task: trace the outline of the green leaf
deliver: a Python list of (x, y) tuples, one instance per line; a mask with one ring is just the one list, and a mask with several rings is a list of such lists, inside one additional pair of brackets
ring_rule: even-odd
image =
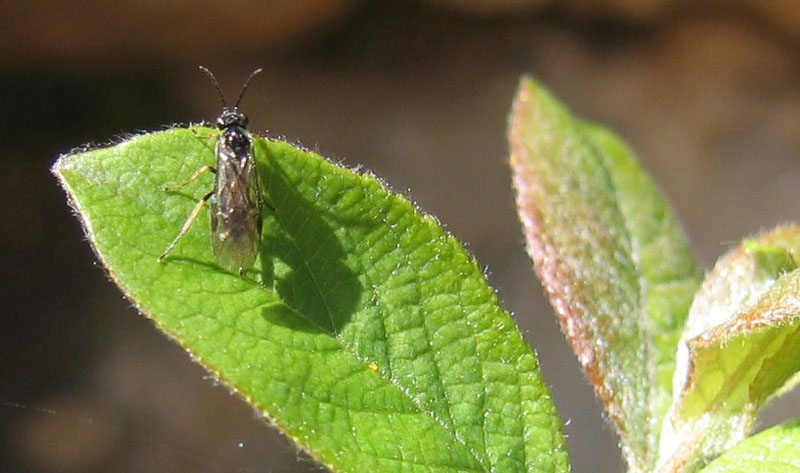
[[(800, 271), (795, 263), (800, 255), (800, 226), (784, 226), (744, 242), (717, 262), (713, 271), (706, 279), (692, 306), (678, 360), (675, 382), (676, 401), (669, 416), (661, 446), (664, 471), (693, 471), (743, 439), (751, 430), (759, 411), (770, 398), (789, 389), (800, 380), (797, 375), (800, 370)], [(682, 465), (677, 470), (669, 465)]]
[(793, 473), (800, 470), (800, 419), (796, 419), (771, 428), (743, 441), (734, 448), (725, 453), (701, 471), (704, 473)]
[(403, 197), (388, 192), (376, 178), (337, 167), (315, 154), (279, 142), (255, 138), (255, 151), (266, 200), (276, 210), (265, 209), (262, 248), (255, 267), (242, 278), (219, 267), (210, 248), (208, 212), (204, 212), (162, 265), (156, 259), (175, 236), (198, 199), (212, 188), (210, 174), (172, 194), (162, 188), (184, 182), (198, 167), (214, 164), (215, 129), (177, 129), (137, 137), (116, 146), (61, 158), (54, 167), (107, 271), (137, 307), (220, 379), (235, 390), (316, 459), (336, 472), (564, 472), (569, 470), (560, 423), (540, 374), (537, 358), (521, 336), (512, 318), (503, 310), (476, 262), (432, 217), (421, 213)]
[(685, 237), (662, 194), (636, 161), (629, 149), (607, 130), (574, 119), (561, 104), (532, 79), (523, 79), (510, 118), (509, 140), (519, 214), (525, 230), (528, 251), (561, 322), (562, 328), (605, 406), (619, 434), (630, 471), (650, 471), (657, 459), (660, 421), (670, 405), (675, 352), (686, 315), (700, 278)]
[(777, 245), (766, 244), (758, 240), (753, 239), (743, 242), (743, 246), (746, 253), (754, 258), (755, 269), (761, 279), (774, 279), (784, 274), (797, 268), (798, 266), (793, 254), (786, 248), (781, 247)]

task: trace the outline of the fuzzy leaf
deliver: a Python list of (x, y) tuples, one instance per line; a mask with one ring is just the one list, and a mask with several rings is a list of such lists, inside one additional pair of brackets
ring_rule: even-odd
[(743, 439), (751, 430), (759, 411), (771, 397), (787, 390), (797, 383), (800, 369), (800, 270), (795, 263), (800, 255), (800, 226), (784, 226), (745, 242), (718, 261), (713, 271), (706, 279), (692, 306), (678, 360), (675, 382), (676, 401), (669, 416), (661, 446), (663, 471), (693, 471)]
[(574, 119), (562, 105), (532, 79), (523, 79), (511, 113), (509, 136), (518, 210), (525, 231), (528, 251), (561, 322), (561, 326), (612, 419), (619, 436), (630, 471), (650, 471), (656, 461), (661, 418), (669, 407), (676, 346), (692, 299), (700, 278), (685, 238), (664, 197), (636, 161), (629, 149), (607, 130)]
[(800, 418), (795, 420), (773, 427), (743, 441), (734, 448), (725, 453), (701, 471), (705, 473), (797, 473), (800, 469)]
[(204, 212), (162, 265), (156, 259), (179, 230), (197, 200), (212, 188), (211, 175), (205, 176), (177, 193), (166, 193), (163, 187), (182, 183), (199, 167), (214, 164), (215, 129), (177, 129), (136, 137), (118, 145), (61, 158), (54, 167), (86, 229), (87, 235), (112, 278), (146, 316), (301, 446), (334, 472), (564, 472), (569, 470), (561, 429), (535, 356), (489, 286), (476, 262), (432, 217), (422, 214), (402, 196), (390, 193), (377, 179), (335, 166), (319, 156), (279, 142), (255, 138), (255, 152), (266, 200), (276, 210), (264, 209), (263, 241), (257, 264), (241, 278), (219, 267), (211, 251), (208, 212)]

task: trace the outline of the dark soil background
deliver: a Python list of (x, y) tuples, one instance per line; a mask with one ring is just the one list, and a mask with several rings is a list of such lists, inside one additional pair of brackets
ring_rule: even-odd
[[(350, 166), (364, 165), (437, 217), (473, 252), (538, 354), (565, 426), (575, 472), (622, 472), (616, 441), (559, 328), (525, 253), (513, 203), (505, 140), (506, 115), (520, 75), (530, 72), (542, 80), (578, 114), (611, 126), (629, 141), (675, 205), (705, 268), (744, 235), (800, 218), (800, 9), (794, 1), (610, 1), (338, 1), (118, 2), (45, 0), (37, 2), (2, 2), (0, 22), (0, 295), (3, 299), (0, 338), (0, 472), (306, 472), (320, 469), (277, 432), (261, 423), (246, 404), (216, 384), (126, 302), (98, 264), (48, 167), (59, 154), (88, 142), (107, 143), (119, 134), (216, 117), (221, 105), (198, 63), (214, 70), (228, 96), (234, 97), (247, 73), (261, 65), (266, 71), (253, 83), (243, 105), (255, 130), (302, 144)], [(797, 392), (768, 409), (763, 426), (800, 412)]]

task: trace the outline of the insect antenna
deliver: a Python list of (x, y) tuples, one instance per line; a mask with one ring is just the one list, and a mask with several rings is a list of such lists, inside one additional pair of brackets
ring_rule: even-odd
[(258, 68), (251, 73), (247, 80), (246, 80), (234, 106), (234, 110), (237, 110), (240, 102), (251, 80), (258, 74), (262, 72), (262, 68)]
[[(221, 91), (220, 85), (211, 71), (207, 68), (201, 65), (200, 64), (199, 69), (202, 70), (208, 76), (216, 90), (225, 110), (228, 108), (227, 103)], [(238, 99), (237, 104), (238, 106)]]

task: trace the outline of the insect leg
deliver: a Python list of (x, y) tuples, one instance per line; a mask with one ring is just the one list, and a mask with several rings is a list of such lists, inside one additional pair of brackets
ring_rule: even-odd
[(158, 258), (158, 262), (162, 263), (164, 260), (180, 240), (187, 234), (189, 230), (208, 200), (213, 196), (213, 191), (205, 195), (196, 205), (188, 218), (183, 225), (180, 231), (173, 241), (168, 246), (162, 254)]
[(193, 132), (195, 137), (196, 138), (200, 140), (205, 140), (213, 138), (219, 138), (219, 133), (212, 134), (206, 135), (200, 135), (196, 133), (198, 133), (196, 130), (192, 129)]
[(187, 181), (182, 184), (175, 186), (168, 186), (163, 189), (168, 192), (173, 192), (181, 189), (186, 186), (195, 181), (200, 177), (207, 172), (210, 172), (216, 174), (216, 170), (214, 167), (206, 165), (197, 170)]

